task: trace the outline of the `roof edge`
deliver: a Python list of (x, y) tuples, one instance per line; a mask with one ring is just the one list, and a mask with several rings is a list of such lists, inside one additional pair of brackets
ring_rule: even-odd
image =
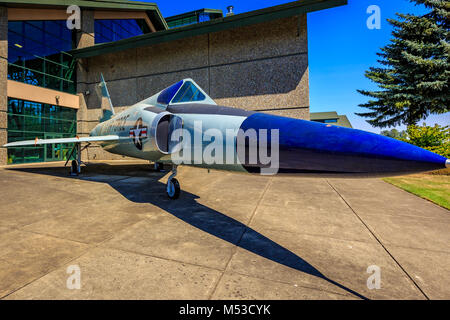
[(5, 5), (8, 7), (30, 8), (43, 7), (59, 7), (63, 8), (72, 5), (78, 5), (80, 8), (91, 9), (116, 10), (145, 11), (154, 25), (157, 31), (166, 30), (169, 28), (156, 3), (145, 2), (124, 0), (45, 0), (0, 0), (0, 5)]
[(203, 9), (193, 10), (188, 12), (182, 13), (175, 15), (167, 17), (165, 17), (166, 21), (170, 19), (170, 20), (175, 19), (188, 15), (189, 15), (206, 12), (204, 13), (217, 13), (222, 15), (223, 17), (223, 10), (217, 9), (201, 8)]
[(102, 54), (106, 54), (129, 49), (177, 40), (184, 38), (250, 25), (298, 15), (310, 12), (322, 10), (347, 4), (347, 0), (306, 0), (302, 1), (296, 1), (285, 4), (240, 14), (233, 15), (204, 22), (142, 35), (112, 42), (104, 43), (84, 48), (76, 49), (69, 52), (77, 58), (86, 58)]
[(13, 6), (21, 7), (28, 6), (32, 7), (41, 6), (49, 6), (66, 7), (72, 5), (76, 5), (82, 8), (116, 9), (139, 10), (156, 10), (158, 6), (154, 3), (123, 0), (55, 0), (38, 0), (40, 1), (32, 0), (1, 0), (0, 3), (9, 7), (15, 7)]

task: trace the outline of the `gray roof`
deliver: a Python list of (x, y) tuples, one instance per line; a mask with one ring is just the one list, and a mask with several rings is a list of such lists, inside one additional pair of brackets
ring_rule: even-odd
[(330, 124), (334, 124), (336, 125), (345, 127), (352, 128), (352, 126), (346, 115), (338, 115), (338, 113), (334, 111), (330, 111), (332, 112), (320, 112), (310, 113), (310, 120), (313, 121), (319, 122), (323, 122), (326, 120), (337, 120), (337, 122)]

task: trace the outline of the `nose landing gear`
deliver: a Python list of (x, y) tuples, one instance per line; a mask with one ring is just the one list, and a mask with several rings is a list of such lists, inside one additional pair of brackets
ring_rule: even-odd
[(172, 173), (168, 179), (166, 189), (168, 197), (173, 200), (178, 198), (180, 194), (180, 185), (178, 181), (175, 177), (177, 174), (177, 166), (174, 165), (172, 168)]

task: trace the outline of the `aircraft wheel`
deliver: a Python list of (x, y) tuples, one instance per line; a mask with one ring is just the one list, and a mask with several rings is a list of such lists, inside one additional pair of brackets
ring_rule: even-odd
[(177, 179), (173, 178), (169, 180), (167, 184), (167, 189), (166, 189), (168, 197), (173, 200), (178, 198), (180, 194), (180, 185)]
[(160, 172), (164, 170), (164, 166), (163, 163), (159, 162), (155, 162), (154, 167), (155, 171)]
[(72, 160), (71, 163), (71, 169), (70, 174), (73, 175), (78, 175), (78, 165), (76, 160)]

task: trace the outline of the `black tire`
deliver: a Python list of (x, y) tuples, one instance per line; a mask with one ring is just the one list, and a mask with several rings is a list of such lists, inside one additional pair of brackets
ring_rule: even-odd
[(180, 185), (177, 179), (173, 178), (174, 179), (171, 179), (169, 183), (173, 185), (173, 189), (174, 188), (172, 193), (167, 190), (166, 189), (168, 197), (173, 200), (178, 199), (180, 194)]
[(164, 166), (163, 163), (159, 162), (156, 162), (155, 165), (155, 171), (160, 172), (164, 170)]
[(78, 175), (78, 165), (76, 160), (72, 160), (71, 163), (71, 175)]

